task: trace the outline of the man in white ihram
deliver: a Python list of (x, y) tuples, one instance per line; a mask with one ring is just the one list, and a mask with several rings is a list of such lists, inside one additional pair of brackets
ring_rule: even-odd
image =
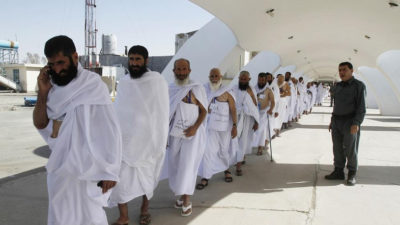
[(175, 61), (173, 70), (176, 80), (169, 85), (170, 109), (169, 122), (170, 120), (170, 130), (164, 170), (168, 173), (169, 185), (176, 196), (182, 196), (175, 202), (175, 207), (181, 210), (181, 216), (189, 216), (192, 212), (192, 205), (190, 201), (190, 196), (193, 195), (196, 183), (197, 173), (204, 153), (206, 140), (206, 125), (205, 121), (207, 113), (206, 109), (207, 105), (207, 97), (203, 85), (189, 79), (190, 70), (190, 62), (186, 59), (181, 58)]
[(270, 118), (272, 117), (274, 108), (275, 106), (275, 102), (273, 93), (271, 89), (267, 88), (267, 73), (259, 73), (257, 83), (254, 87), (257, 94), (257, 98), (259, 113), (259, 119), (260, 123), (258, 128), (254, 135), (253, 146), (257, 147), (257, 155), (262, 155), (263, 149), (268, 148), (268, 144), (271, 140), (273, 130)]
[(214, 174), (224, 171), (225, 177), (225, 182), (232, 182), (233, 180), (229, 167), (234, 163), (236, 163), (236, 153), (238, 148), (237, 135), (237, 118), (235, 100), (230, 86), (226, 86), (222, 85), (222, 76), (220, 71), (217, 67), (210, 70), (209, 79), (211, 80), (205, 85), (208, 101), (208, 108), (209, 114), (207, 124), (207, 139), (206, 148), (199, 171), (199, 176), (202, 177), (201, 181), (202, 182), (196, 185), (196, 189), (201, 190), (207, 186), (209, 181)]
[(108, 225), (107, 219), (103, 207), (107, 205), (110, 190), (118, 181), (121, 159), (121, 136), (117, 118), (106, 86), (97, 74), (84, 69), (79, 65), (75, 46), (72, 40), (65, 36), (56, 36), (47, 41), (45, 45), (45, 54), (48, 60), (48, 65), (41, 69), (38, 79), (38, 100), (33, 113), (33, 120), (35, 126), (48, 144), (52, 152), (46, 166), (49, 201), (48, 225), (80, 225), (84, 224), (97, 225)]
[(241, 167), (243, 163), (245, 154), (250, 154), (252, 150), (252, 144), (254, 133), (258, 128), (259, 120), (259, 114), (257, 106), (256, 91), (249, 84), (250, 79), (250, 75), (248, 71), (241, 71), (239, 75), (239, 83), (233, 87), (236, 100), (236, 108), (238, 116), (238, 133), (239, 148), (237, 154), (236, 176), (242, 176), (242, 171)]
[(130, 48), (128, 53), (129, 73), (121, 79), (118, 85), (118, 93), (115, 102), (115, 108), (120, 124), (123, 142), (122, 147), (122, 161), (120, 175), (120, 181), (114, 189), (110, 197), (110, 206), (114, 206), (118, 205), (120, 216), (114, 225), (127, 224), (129, 222), (127, 202), (142, 195), (142, 203), (139, 221), (139, 224), (146, 225), (152, 221), (148, 211), (149, 203), (149, 199), (153, 196), (153, 192), (157, 185), (164, 158), (168, 134), (169, 105), (168, 90), (168, 85), (164, 78), (157, 72), (147, 70), (148, 56), (147, 48), (137, 45)]

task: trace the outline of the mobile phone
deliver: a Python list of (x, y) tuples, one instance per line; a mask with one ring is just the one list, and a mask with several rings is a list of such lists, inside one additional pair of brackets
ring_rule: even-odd
[(55, 71), (50, 68), (47, 70), (47, 73), (50, 77), (54, 75), (55, 73)]

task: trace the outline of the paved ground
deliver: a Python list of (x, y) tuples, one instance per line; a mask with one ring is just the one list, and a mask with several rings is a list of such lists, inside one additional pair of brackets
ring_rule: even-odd
[[(179, 211), (172, 207), (175, 198), (169, 189), (166, 181), (161, 182), (151, 203), (151, 211), (154, 225), (181, 225), (185, 224), (196, 225), (212, 224), (225, 225), (280, 225), (287, 224), (340, 225), (344, 224), (361, 225), (370, 225), (400, 224), (400, 156), (399, 152), (400, 138), (400, 117), (380, 117), (375, 110), (369, 110), (362, 129), (359, 158), (358, 184), (353, 187), (346, 186), (340, 181), (324, 181), (323, 176), (331, 171), (332, 158), (330, 134), (327, 129), (331, 107), (315, 107), (313, 114), (302, 118), (300, 122), (273, 141), (273, 155), (276, 162), (269, 162), (269, 155), (259, 156), (252, 155), (247, 158), (247, 164), (243, 167), (245, 176), (239, 177), (234, 176), (234, 182), (230, 184), (223, 182), (223, 174), (215, 175), (206, 190), (196, 191), (193, 198), (194, 212), (190, 217), (184, 218), (179, 215)], [(47, 197), (45, 172), (42, 167), (11, 177), (0, 179), (0, 224), (9, 225), (25, 224), (36, 225), (46, 224), (47, 210)], [(6, 162), (15, 165), (21, 170), (20, 164), (44, 165), (48, 151), (45, 147), (40, 148), (43, 144), (32, 128), (27, 127), (31, 114), (22, 113), (17, 116), (24, 119), (12, 119), (16, 116), (1, 112), (1, 171), (7, 168)], [(139, 199), (130, 202), (129, 207), (132, 224), (137, 224)], [(118, 210), (114, 209), (106, 209), (110, 222), (117, 218)], [(19, 137), (22, 132), (30, 139), (21, 143), (9, 137)], [(4, 135), (3, 121), (8, 121), (7, 127), (15, 129), (12, 133)], [(21, 158), (13, 156), (12, 150), (17, 155), (21, 154)], [(25, 156), (30, 162), (21, 162)], [(9, 148), (3, 152), (4, 144)], [(8, 158), (3, 160), (4, 152)], [(22, 152), (27, 153), (22, 158)]]
[(40, 155), (46, 154), (45, 148), (47, 148), (45, 143), (33, 125), (32, 118), (33, 107), (27, 107), (23, 106), (24, 102), (23, 96), (33, 96), (32, 94), (12, 93), (0, 93), (0, 156), (0, 179), (9, 176), (34, 169), (45, 165), (48, 160)]

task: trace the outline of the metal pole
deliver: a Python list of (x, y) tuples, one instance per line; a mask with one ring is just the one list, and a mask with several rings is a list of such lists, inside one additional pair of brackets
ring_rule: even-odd
[(268, 128), (269, 140), (271, 153), (271, 157), (270, 161), (273, 162), (272, 151), (272, 145), (271, 132), (270, 125), (269, 114), (267, 113)]

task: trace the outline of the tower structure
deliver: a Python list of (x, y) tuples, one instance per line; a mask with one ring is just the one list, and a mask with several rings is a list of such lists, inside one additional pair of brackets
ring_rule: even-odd
[[(94, 56), (96, 58), (97, 37), (96, 18), (95, 12), (96, 6), (96, 1), (94, 0), (85, 0), (85, 57), (86, 55), (85, 66), (87, 68), (91, 68), (94, 66), (92, 62), (92, 57)], [(96, 64), (98, 63), (97, 59)]]

